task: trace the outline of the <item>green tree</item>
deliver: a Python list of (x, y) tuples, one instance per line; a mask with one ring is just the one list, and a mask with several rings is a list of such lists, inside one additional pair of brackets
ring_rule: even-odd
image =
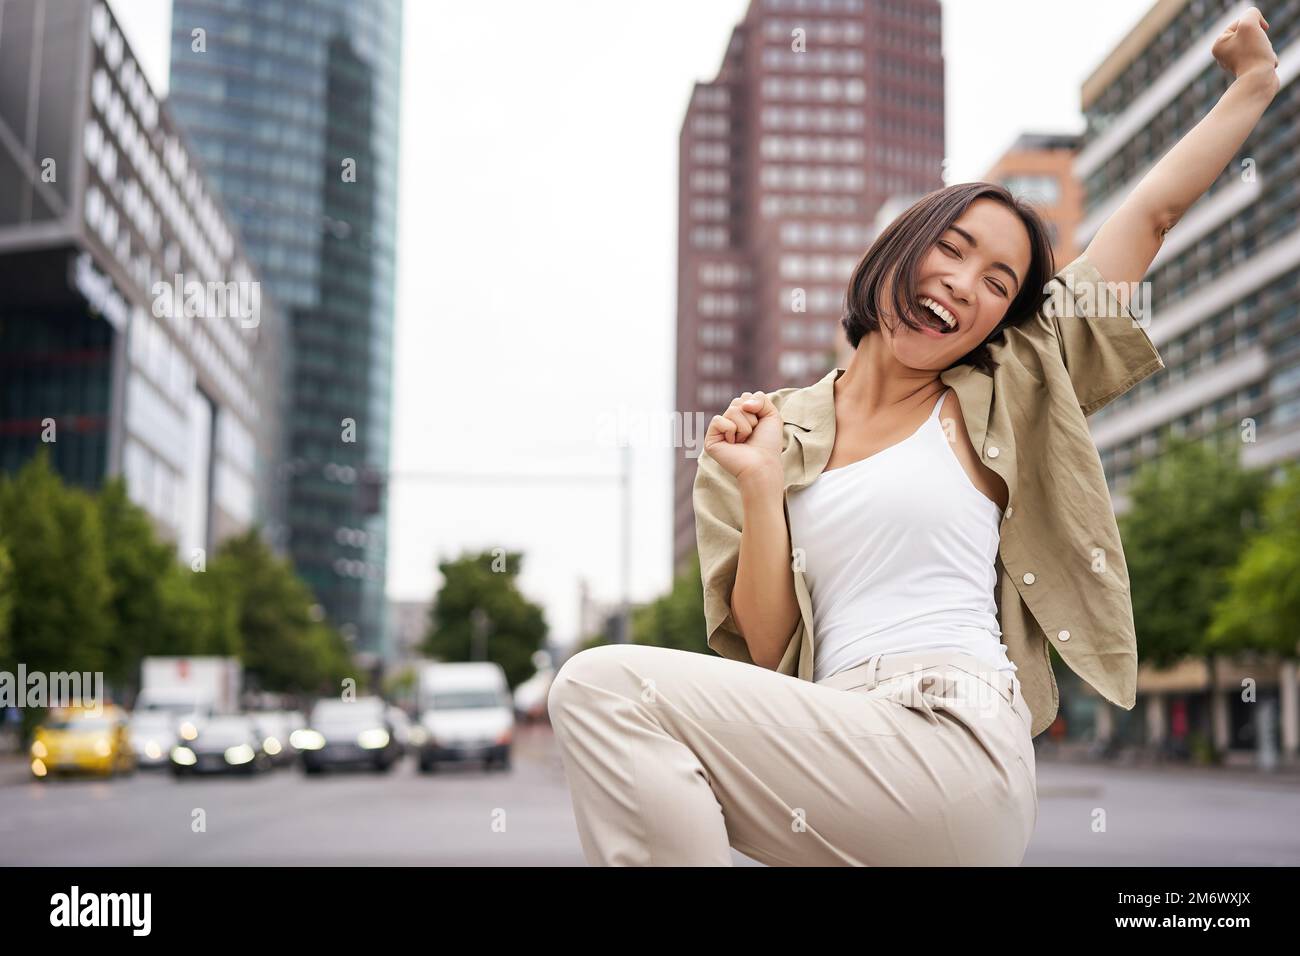
[(170, 609), (165, 606), (164, 582), (177, 566), (175, 548), (159, 540), (149, 514), (129, 499), (124, 482), (119, 478), (107, 482), (97, 499), (110, 587), (113, 638), (108, 648), (107, 676), (114, 681), (135, 683), (141, 658), (150, 653), (182, 653), (160, 645), (159, 637), (165, 631)]
[(207, 571), (195, 571), (177, 562), (170, 562), (159, 582), (161, 613), (157, 627), (152, 632), (144, 653), (151, 655), (190, 655), (243, 656), (243, 644), (239, 630), (239, 608), (235, 599), (223, 590), (218, 580)]
[(486, 646), (486, 658), (501, 665), (512, 688), (536, 672), (531, 657), (544, 645), (547, 629), (542, 609), (525, 598), (518, 588), (518, 577), (522, 568), (522, 555), (518, 553), (494, 554), (486, 550), (478, 554), (466, 554), (455, 560), (439, 563), (443, 585), (431, 607), (429, 624), (421, 649), (423, 653), (443, 661), (471, 661), (475, 652), (477, 627)]
[[(0, 480), (0, 539), (10, 558), (11, 628), (4, 668), (14, 672), (19, 661), (32, 671), (103, 671), (112, 660), (110, 649), (112, 637), (111, 590), (98, 511), (91, 495), (79, 489), (67, 487), (51, 468), (44, 448), (15, 475)], [(42, 715), (37, 709), (23, 708), (25, 734)]]
[(632, 640), (637, 643), (713, 654), (705, 642), (703, 591), (697, 553), (689, 567), (675, 577), (670, 592), (632, 612)]
[[(274, 556), (255, 529), (224, 541), (205, 573), (194, 575), (194, 580), (201, 583), (200, 593), (222, 614), (233, 615), (240, 653), (249, 681), (262, 690), (308, 694), (336, 692), (340, 681), (351, 672), (347, 650), (337, 632), (313, 617), (314, 597), (286, 560)], [(207, 635), (225, 642), (230, 637), (222, 626)], [(206, 653), (229, 653), (232, 649), (204, 648)]]
[[(1267, 475), (1241, 469), (1238, 443), (1231, 440), (1193, 441), (1167, 433), (1163, 453), (1138, 471), (1130, 489), (1131, 509), (1119, 520), (1131, 583), (1131, 593), (1140, 660), (1158, 667), (1167, 667), (1188, 656), (1205, 656), (1214, 674), (1216, 649), (1208, 637), (1214, 606), (1228, 591), (1228, 575), (1257, 521)], [(1205, 719), (1199, 733), (1210, 762), (1216, 762), (1209, 719), (1215, 687), (1206, 687)]]
[(1242, 470), (1234, 442), (1196, 442), (1171, 435), (1162, 455), (1140, 469), (1130, 488), (1131, 507), (1120, 521), (1130, 579), (1134, 616), (1142, 659), (1159, 667), (1168, 666), (1187, 656), (1213, 652), (1207, 638), (1214, 605), (1228, 591), (1227, 573), (1235, 564), (1258, 516), (1267, 482), (1266, 473)]
[(1282, 481), (1267, 491), (1260, 531), (1248, 541), (1238, 562), (1228, 575), (1228, 591), (1215, 605), (1209, 632), (1210, 643), (1221, 652), (1252, 650), (1275, 653), (1287, 658), (1297, 657), (1300, 626), (1300, 465), (1292, 463), (1285, 471)]

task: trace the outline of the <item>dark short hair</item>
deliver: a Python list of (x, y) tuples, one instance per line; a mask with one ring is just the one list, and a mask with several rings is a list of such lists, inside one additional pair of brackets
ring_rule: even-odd
[(866, 334), (880, 329), (877, 307), (882, 287), (897, 263), (896, 275), (903, 277), (892, 286), (892, 313), (910, 328), (921, 329), (920, 322), (912, 316), (910, 305), (917, 300), (916, 275), (920, 260), (976, 199), (987, 198), (1000, 202), (1018, 216), (1028, 232), (1031, 250), (1030, 268), (1003, 319), (981, 343), (949, 366), (969, 364), (991, 373), (995, 366), (986, 344), (1001, 335), (1003, 329), (1031, 317), (1047, 301), (1047, 285), (1057, 270), (1049, 232), (1041, 214), (1029, 201), (1018, 199), (1003, 186), (987, 182), (958, 183), (926, 194), (887, 226), (870, 246), (850, 277), (841, 324), (854, 350)]

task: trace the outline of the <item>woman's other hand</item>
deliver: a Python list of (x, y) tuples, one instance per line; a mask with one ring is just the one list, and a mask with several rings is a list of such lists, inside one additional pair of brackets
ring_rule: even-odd
[(1216, 40), (1212, 48), (1212, 53), (1218, 63), (1236, 79), (1254, 70), (1272, 72), (1277, 68), (1279, 61), (1266, 34), (1268, 25), (1257, 7), (1249, 7), (1242, 16), (1229, 25)]
[(711, 421), (705, 437), (704, 448), (724, 470), (739, 480), (749, 475), (767, 471), (776, 475), (783, 473), (780, 458), (783, 442), (783, 418), (769, 397), (763, 392), (746, 392), (733, 399), (728, 408), (722, 415), (715, 415)]

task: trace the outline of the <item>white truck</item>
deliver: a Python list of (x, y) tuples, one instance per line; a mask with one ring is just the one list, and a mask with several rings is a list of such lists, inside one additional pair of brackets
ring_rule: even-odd
[(508, 771), (515, 726), (513, 702), (505, 672), (500, 665), (490, 662), (424, 662), (419, 666), (417, 689), (418, 724), (412, 729), (412, 744), (417, 754), (420, 772), (431, 773), (445, 762), (480, 761), (487, 768), (497, 767)]
[(242, 681), (242, 666), (237, 658), (210, 656), (145, 657), (142, 662), (141, 689), (135, 704), (135, 712), (168, 711), (178, 716), (193, 714), (204, 716), (238, 713)]
[(199, 724), (214, 716), (238, 713), (242, 679), (242, 667), (237, 658), (212, 656), (175, 656), (171, 657), (147, 657), (142, 660), (140, 692), (137, 696), (130, 723), (130, 738), (140, 768), (160, 768), (169, 765), (171, 751), (181, 738), (191, 739)]

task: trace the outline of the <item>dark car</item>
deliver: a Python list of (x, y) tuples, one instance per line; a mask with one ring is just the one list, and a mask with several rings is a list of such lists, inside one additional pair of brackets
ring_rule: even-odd
[(254, 721), (248, 716), (223, 716), (209, 718), (198, 723), (190, 734), (171, 750), (170, 763), (172, 773), (178, 777), (201, 773), (229, 773), (256, 774), (271, 768), (271, 758), (265, 751)]
[(361, 767), (387, 773), (405, 753), (405, 731), (394, 721), (390, 706), (378, 697), (362, 697), (354, 700), (332, 699), (320, 701), (309, 716), (307, 728), (294, 734), (294, 745), (299, 749), (304, 772), (315, 774), (329, 767)]
[(289, 765), (297, 759), (297, 753), (291, 744), (290, 738), (294, 730), (299, 729), (302, 724), (300, 716), (288, 711), (258, 711), (250, 714), (262, 743), (263, 748), (271, 759), (273, 766)]

